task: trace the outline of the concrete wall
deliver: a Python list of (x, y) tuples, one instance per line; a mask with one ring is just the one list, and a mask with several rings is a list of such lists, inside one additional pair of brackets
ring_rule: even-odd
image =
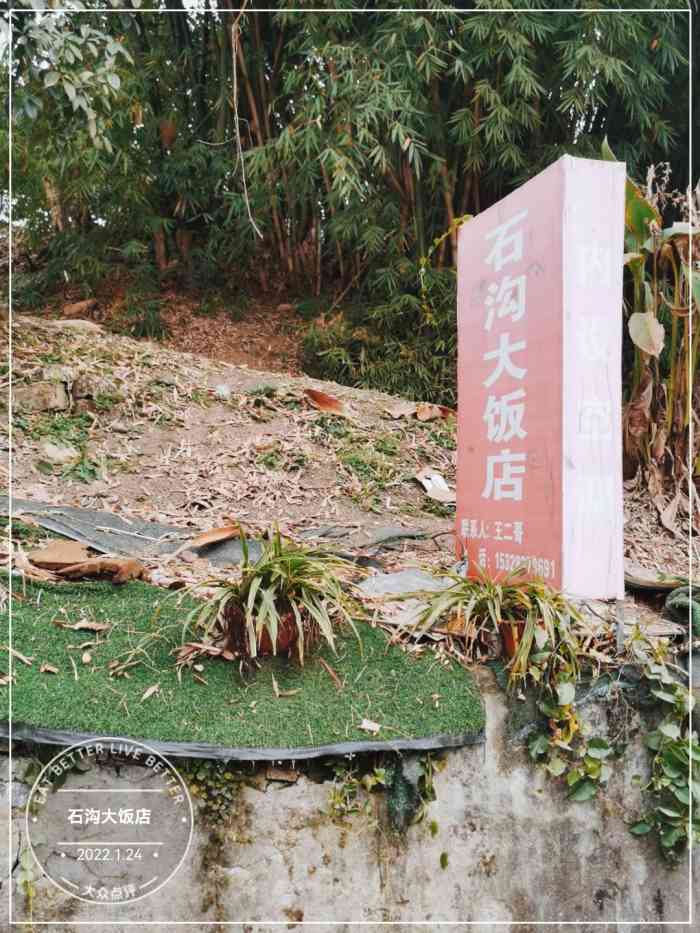
[[(95, 907), (64, 896), (43, 878), (34, 882), (33, 923), (64, 921), (63, 931), (92, 929), (92, 921), (116, 920), (116, 930), (133, 931), (152, 921), (165, 933), (174, 921), (192, 921), (186, 929), (213, 930), (221, 922), (238, 923), (251, 931), (273, 930), (272, 921), (293, 927), (304, 921), (322, 922), (315, 929), (331, 929), (331, 919), (343, 930), (350, 921), (420, 923), (405, 930), (435, 930), (444, 921), (469, 921), (477, 924), (467, 929), (490, 930), (497, 921), (520, 924), (517, 929), (524, 932), (539, 922), (577, 921), (579, 930), (603, 930), (602, 922), (631, 933), (641, 921), (652, 924), (644, 930), (671, 930), (689, 918), (688, 862), (671, 871), (660, 861), (653, 842), (632, 837), (625, 826), (639, 810), (639, 776), (647, 774), (647, 753), (639, 746), (630, 745), (603, 798), (582, 804), (568, 804), (559, 788), (506, 739), (506, 704), (489, 674), (482, 675), (487, 711), (487, 744), (450, 752), (444, 769), (435, 778), (437, 797), (426, 818), (399, 841), (386, 831), (382, 795), (372, 795), (373, 814), (356, 814), (339, 824), (326, 815), (330, 785), (301, 778), (295, 786), (261, 781), (259, 787), (244, 787), (220, 844), (203, 825), (198, 826), (189, 855), (178, 874), (158, 893), (126, 908)], [(0, 808), (13, 822), (11, 865), (15, 865), (22, 846), (22, 817), (27, 788), (17, 783), (10, 801), (5, 783)], [(18, 867), (3, 884), (0, 929), (6, 929), (8, 885), (14, 890), (14, 920), (28, 920), (26, 895), (18, 889)], [(21, 774), (26, 763), (15, 759), (15, 773)], [(603, 724), (607, 712), (601, 708), (594, 713)], [(7, 779), (7, 759), (3, 760), (0, 776)], [(8, 845), (6, 834), (1, 835), (0, 848)]]

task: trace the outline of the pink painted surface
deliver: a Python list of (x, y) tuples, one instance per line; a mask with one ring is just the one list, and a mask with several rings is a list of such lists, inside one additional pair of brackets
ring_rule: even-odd
[[(492, 576), (524, 563), (531, 573), (576, 595), (600, 598), (619, 595), (622, 554), (621, 464), (617, 454), (621, 386), (620, 359), (622, 231), (624, 166), (565, 157), (460, 229), (458, 267), (458, 335), (459, 341), (458, 410), (457, 529), (460, 554), (468, 556), (470, 574), (480, 566)], [(606, 278), (604, 287), (586, 272), (591, 297), (585, 299), (573, 277), (592, 245), (602, 246), (606, 268), (616, 270)], [(573, 319), (597, 306), (596, 335), (585, 331), (589, 340), (601, 335), (597, 362), (583, 358), (581, 337)], [(606, 494), (591, 521), (589, 499), (583, 498), (600, 479)], [(617, 428), (602, 441), (595, 433), (603, 409)], [(588, 390), (604, 376), (599, 396)], [(605, 558), (588, 552), (603, 547)], [(581, 422), (581, 405), (590, 405)]]

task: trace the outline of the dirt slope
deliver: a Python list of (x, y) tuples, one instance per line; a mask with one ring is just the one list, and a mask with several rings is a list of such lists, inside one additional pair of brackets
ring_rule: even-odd
[[(206, 528), (236, 520), (255, 528), (278, 522), (283, 529), (298, 530), (310, 525), (418, 526), (434, 533), (451, 527), (453, 508), (429, 499), (412, 476), (423, 466), (438, 469), (451, 486), (454, 482), (455, 449), (454, 419), (421, 422), (412, 417), (392, 418), (384, 409), (391, 397), (320, 382), (308, 378), (266, 373), (170, 350), (160, 345), (107, 334), (86, 323), (77, 330), (18, 316), (13, 328), (14, 428), (14, 495), (52, 502), (110, 509), (170, 523)], [(330, 416), (315, 409), (303, 394), (311, 386), (343, 400), (350, 417)], [(32, 411), (43, 383), (53, 387), (57, 411)], [(451, 541), (443, 538), (444, 548), (451, 557)]]

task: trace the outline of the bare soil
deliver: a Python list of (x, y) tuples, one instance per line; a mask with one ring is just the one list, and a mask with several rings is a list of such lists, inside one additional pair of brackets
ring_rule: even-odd
[[(445, 538), (401, 545), (395, 556), (414, 554), (432, 562), (452, 560), (452, 509), (429, 499), (413, 477), (423, 466), (437, 469), (453, 487), (455, 481), (456, 443), (454, 419), (421, 423), (412, 418), (393, 419), (386, 411), (390, 396), (317, 381), (300, 374), (298, 350), (304, 326), (290, 309), (261, 305), (236, 322), (224, 310), (203, 318), (174, 294), (165, 314), (172, 335), (163, 343), (142, 342), (108, 333), (88, 334), (50, 329), (33, 319), (18, 317), (14, 328), (13, 377), (17, 385), (44, 379), (50, 368), (65, 367), (69, 388), (87, 380), (93, 394), (75, 400), (66, 421), (88, 414), (90, 426), (82, 451), (89, 470), (46, 469), (39, 449), (45, 440), (62, 441), (46, 431), (48, 419), (37, 413), (14, 421), (14, 495), (53, 502), (110, 509), (160, 521), (204, 529), (236, 521), (256, 530), (274, 525), (291, 532), (325, 524), (364, 529), (390, 525), (416, 527)], [(639, 484), (627, 483), (625, 511), (625, 556), (644, 567), (687, 576), (689, 556), (689, 518), (681, 517), (675, 535), (661, 525), (657, 509)], [(318, 412), (303, 394), (311, 386), (347, 402), (351, 416), (344, 419)]]

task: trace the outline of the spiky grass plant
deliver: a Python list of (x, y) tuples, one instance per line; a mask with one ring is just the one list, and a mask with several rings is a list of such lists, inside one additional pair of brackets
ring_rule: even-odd
[(240, 537), (243, 553), (240, 578), (229, 583), (219, 584), (204, 605), (188, 614), (183, 636), (193, 629), (200, 638), (217, 640), (240, 657), (254, 658), (260, 655), (294, 650), (302, 665), (305, 651), (321, 638), (335, 651), (335, 625), (345, 622), (358, 635), (352, 616), (359, 613), (358, 603), (344, 590), (339, 574), (354, 566), (349, 561), (325, 551), (296, 544), (286, 539), (276, 530), (265, 543), (259, 560), (251, 562), (246, 538), (242, 529)]
[(441, 619), (449, 620), (452, 631), (459, 630), (465, 635), (469, 655), (478, 640), (487, 631), (499, 632), (500, 625), (511, 623), (523, 623), (515, 654), (508, 666), (511, 683), (529, 675), (539, 681), (564, 670), (575, 680), (578, 676), (577, 641), (570, 622), (580, 620), (580, 613), (564, 596), (539, 579), (527, 578), (525, 568), (519, 568), (494, 580), (481, 571), (474, 579), (451, 572), (444, 575), (453, 582), (441, 591), (420, 594), (428, 603), (416, 623), (416, 631), (427, 631)]

